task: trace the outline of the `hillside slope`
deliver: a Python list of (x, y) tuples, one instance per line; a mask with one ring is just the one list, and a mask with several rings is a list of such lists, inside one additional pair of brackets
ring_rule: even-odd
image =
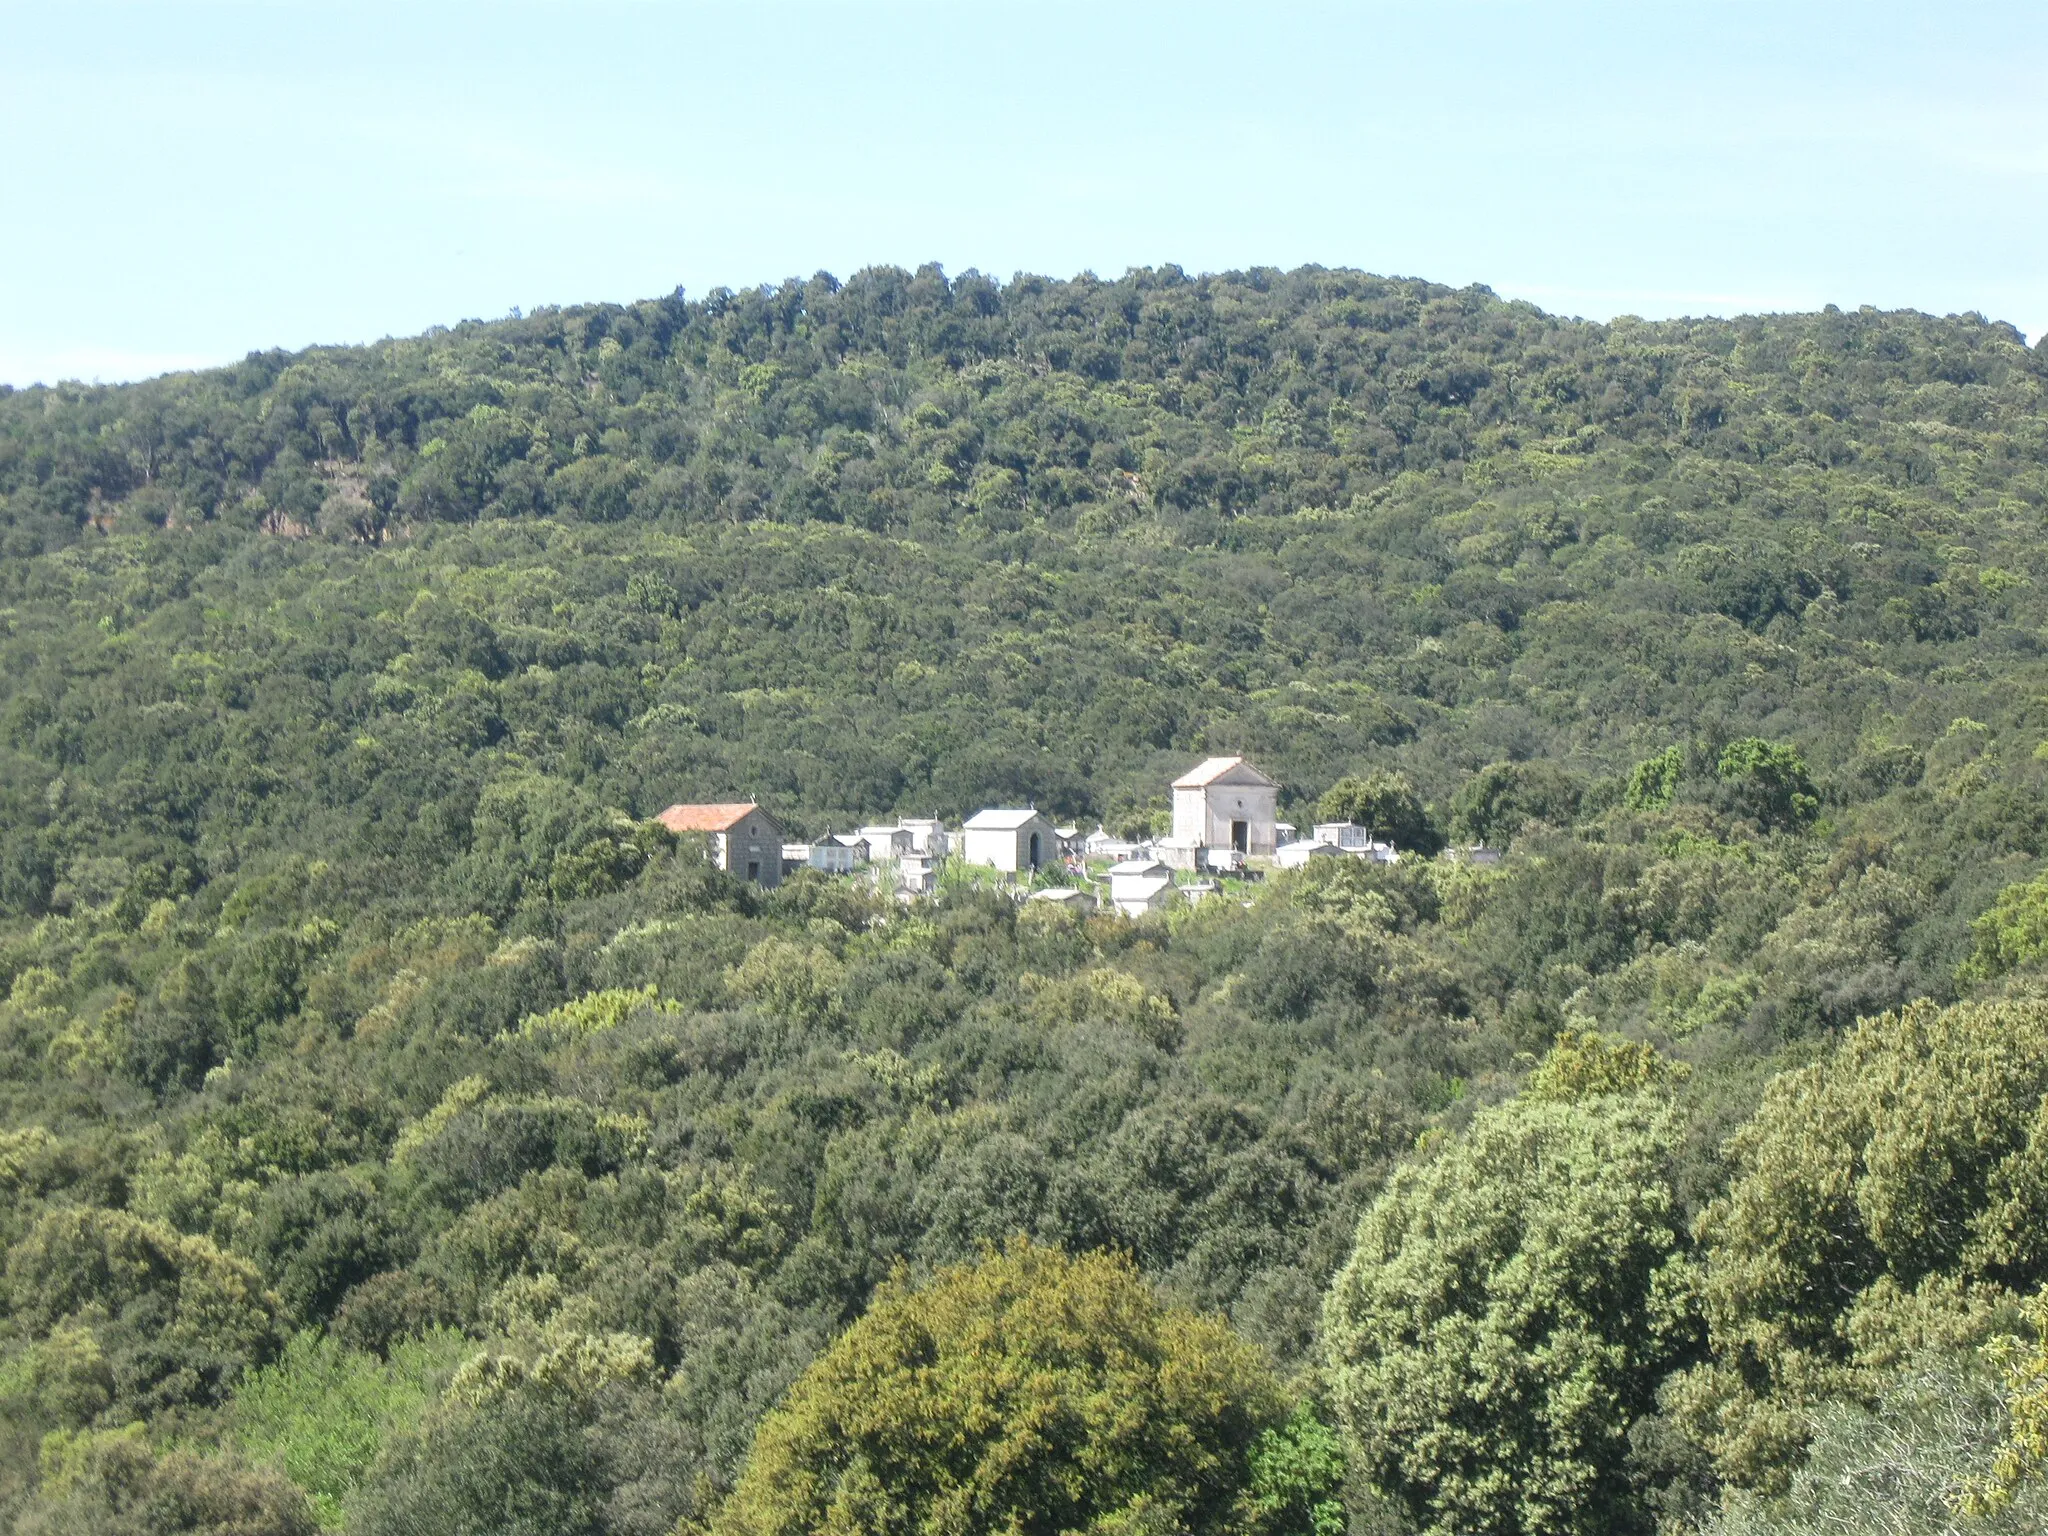
[[(1188, 752), (1247, 749), (1311, 794), (1367, 748), (1390, 747), (1433, 796), (1495, 757), (1549, 757), (1608, 772), (1673, 735), (1793, 734), (1827, 773), (2017, 704), (2000, 680), (2031, 664), (2039, 596), (2031, 566), (2043, 494), (2043, 365), (2005, 325), (1868, 312), (1705, 323), (1582, 325), (1470, 291), (1328, 271), (997, 285), (927, 269), (491, 322), (374, 347), (254, 356), (236, 368), (117, 389), (28, 390), (0, 401), (0, 507), (10, 559), (12, 739), (34, 793), (68, 763), (100, 783), (228, 751), (251, 729), (295, 803), (317, 784), (325, 837), (363, 840), (367, 805), (461, 795), (512, 755), (645, 810), (679, 788), (758, 793), (806, 825), (899, 807), (949, 812), (1030, 794), (1064, 814), (1128, 812)], [(269, 819), (263, 775), (227, 772), (218, 788), (155, 793), (164, 835), (192, 845), (223, 791), (236, 826)], [(47, 900), (48, 871), (14, 853), (15, 901)], [(362, 733), (436, 781), (399, 790)], [(151, 725), (108, 733), (108, 711), (155, 707)]]
[[(0, 1396), (0, 1502), (63, 1531), (164, 1487), (187, 1507), (299, 1510), (364, 1531), (440, 1531), (515, 1469), (539, 1530), (664, 1533), (717, 1507), (764, 1413), (902, 1262), (909, 1283), (1021, 1233), (1071, 1251), (1118, 1248), (1169, 1295), (1223, 1315), (1286, 1376), (1315, 1364), (1324, 1293), (1390, 1170), (1518, 1095), (1535, 1059), (1597, 1025), (1683, 1063), (1674, 1108), (1621, 1116), (1683, 1228), (1726, 1182), (1721, 1145), (1778, 1066), (1812, 1060), (1861, 1015), (1995, 985), (2041, 961), (2048, 824), (2048, 361), (2003, 324), (1872, 312), (1593, 326), (1471, 290), (1329, 270), (998, 283), (927, 269), (537, 314), (123, 386), (0, 393), (0, 1243), (9, 1250)], [(759, 797), (799, 832), (1024, 801), (1124, 830), (1158, 825), (1172, 776), (1223, 751), (1251, 755), (1302, 822), (1333, 787), (1379, 795), (1419, 856), (1446, 839), (1507, 848), (1497, 868), (1426, 859), (1312, 872), (1157, 922), (1083, 922), (965, 888), (907, 912), (847, 881), (752, 892), (642, 820), (671, 801)], [(1714, 1492), (1703, 1452), (1622, 1467), (1615, 1445), (1687, 1435), (1646, 1377), (1547, 1529), (1635, 1531)], [(534, 1398), (542, 1360), (582, 1362), (583, 1397)], [(1707, 1334), (1676, 1329), (1656, 1369), (1698, 1367)], [(1587, 1156), (1562, 1109), (1523, 1117)]]

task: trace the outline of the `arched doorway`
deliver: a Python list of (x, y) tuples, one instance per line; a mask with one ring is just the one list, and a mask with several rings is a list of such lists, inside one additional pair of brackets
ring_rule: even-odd
[(1042, 858), (1041, 849), (1041, 834), (1034, 832), (1030, 835), (1029, 844), (1029, 867), (1034, 870), (1040, 867)]

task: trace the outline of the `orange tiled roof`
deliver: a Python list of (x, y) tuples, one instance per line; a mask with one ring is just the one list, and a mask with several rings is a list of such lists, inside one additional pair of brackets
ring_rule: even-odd
[(686, 804), (673, 804), (655, 818), (672, 832), (723, 832), (729, 830), (758, 808), (755, 802), (740, 803)]

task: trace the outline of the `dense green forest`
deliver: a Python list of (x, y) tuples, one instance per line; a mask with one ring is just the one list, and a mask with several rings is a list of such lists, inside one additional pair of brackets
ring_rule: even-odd
[[(0, 1518), (42, 1536), (767, 1536), (1168, 1536), (1643, 1536), (2032, 1531), (2048, 1515), (2048, 357), (2003, 323), (1875, 312), (1590, 325), (1472, 290), (1330, 270), (997, 281), (926, 268), (526, 315), (123, 386), (0, 390)], [(808, 873), (763, 894), (646, 819), (673, 800), (761, 799), (797, 833), (1023, 801), (1130, 833), (1164, 829), (1167, 783), (1197, 758), (1230, 751), (1278, 777), (1292, 819), (1365, 808), (1409, 850), (1395, 867), (1336, 860), (1155, 919), (1079, 918), (966, 882), (911, 906)]]

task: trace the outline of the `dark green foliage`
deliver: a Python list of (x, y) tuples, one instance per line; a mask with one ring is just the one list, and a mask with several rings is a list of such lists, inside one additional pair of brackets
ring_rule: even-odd
[(10, 1318), (33, 1340), (68, 1335), (67, 1347), (99, 1362), (105, 1389), (86, 1420), (105, 1410), (118, 1422), (155, 1408), (219, 1401), (245, 1369), (268, 1358), (280, 1342), (273, 1301), (253, 1268), (222, 1252), (203, 1236), (184, 1235), (121, 1211), (61, 1206), (49, 1210), (7, 1255), (6, 1276)]
[(1326, 791), (1316, 805), (1318, 820), (1356, 823), (1404, 850), (1434, 853), (1444, 842), (1410, 780), (1402, 773), (1377, 770), (1361, 777), (1345, 777)]
[(316, 1321), (328, 1319), (350, 1289), (388, 1268), (399, 1255), (399, 1241), (373, 1188), (341, 1172), (323, 1171), (277, 1182), (263, 1193), (246, 1240), (249, 1251), (272, 1277), (288, 1311), (299, 1320)]
[[(1459, 789), (1451, 804), (1451, 836), (1461, 842), (1498, 845), (1508, 842), (1531, 819), (1569, 827), (1582, 799), (1583, 787), (1573, 776), (1550, 763), (1495, 763), (1479, 771)], [(1668, 792), (1661, 803), (1669, 805)]]
[(156, 994), (140, 1007), (130, 1025), (123, 1064), (141, 1084), (160, 1091), (196, 1087), (207, 1071), (227, 1054), (210, 975), (197, 956), (180, 957), (157, 986)]
[(235, 1460), (178, 1451), (159, 1457), (134, 1433), (113, 1432), (45, 1445), (44, 1458), (49, 1475), (43, 1494), (13, 1528), (23, 1536), (314, 1536), (319, 1528), (302, 1492), (274, 1470), (250, 1467)]
[(602, 1516), (608, 1485), (593, 1438), (570, 1406), (555, 1402), (511, 1399), (430, 1428), (418, 1441), (399, 1445), (363, 1499), (352, 1528), (379, 1536), (438, 1536), (488, 1530), (511, 1536), (595, 1536), (609, 1529)]
[(1782, 1491), (1812, 1430), (1811, 1413), (1829, 1398), (1868, 1398), (1898, 1366), (1926, 1347), (1971, 1345), (2011, 1324), (2018, 1300), (2048, 1283), (2048, 1179), (2048, 1003), (2025, 997), (1938, 1009), (1925, 1003), (1863, 1022), (1825, 1060), (1775, 1079), (1756, 1117), (1733, 1141), (1731, 1187), (1704, 1210), (1699, 1229), (1710, 1250), (1699, 1290), (1717, 1354), (1677, 1383), (1676, 1399), (1730, 1483)]

